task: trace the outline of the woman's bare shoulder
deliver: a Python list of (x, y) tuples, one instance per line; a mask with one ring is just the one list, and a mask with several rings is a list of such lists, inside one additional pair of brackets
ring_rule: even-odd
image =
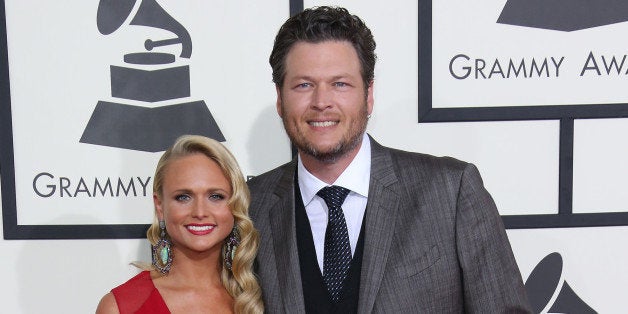
[(104, 296), (103, 297), (100, 301), (96, 310), (96, 314), (119, 314), (117, 303), (114, 296), (110, 291), (109, 293)]

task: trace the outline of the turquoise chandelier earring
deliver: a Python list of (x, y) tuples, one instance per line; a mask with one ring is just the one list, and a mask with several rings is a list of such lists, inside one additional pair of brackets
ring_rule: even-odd
[(236, 226), (234, 225), (233, 229), (225, 241), (223, 248), (223, 252), (224, 264), (226, 268), (231, 272), (233, 267), (233, 262), (235, 255), (237, 247), (240, 243), (239, 233)]
[(159, 221), (160, 235), (159, 241), (156, 244), (152, 246), (152, 264), (157, 270), (163, 274), (168, 274), (171, 267), (172, 259), (171, 243), (168, 239), (166, 235), (165, 226), (165, 221), (161, 220)]

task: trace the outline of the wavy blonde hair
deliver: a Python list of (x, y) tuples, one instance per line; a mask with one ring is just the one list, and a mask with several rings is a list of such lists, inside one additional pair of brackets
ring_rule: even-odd
[[(203, 154), (218, 164), (226, 178), (230, 181), (232, 196), (227, 203), (234, 217), (236, 227), (240, 236), (240, 241), (233, 259), (232, 271), (228, 270), (224, 264), (224, 255), (221, 275), (222, 283), (230, 295), (234, 298), (235, 304), (234, 309), (236, 313), (263, 313), (263, 303), (261, 297), (261, 290), (252, 269), (254, 260), (258, 249), (259, 235), (248, 215), (248, 209), (250, 202), (250, 193), (242, 173), (234, 156), (220, 143), (207, 137), (195, 135), (185, 135), (178, 138), (172, 147), (163, 154), (157, 165), (153, 181), (153, 190), (161, 199), (165, 170), (173, 160), (190, 155), (199, 153)], [(147, 237), (151, 244), (155, 245), (159, 240), (160, 230), (156, 213), (154, 219), (147, 232)]]

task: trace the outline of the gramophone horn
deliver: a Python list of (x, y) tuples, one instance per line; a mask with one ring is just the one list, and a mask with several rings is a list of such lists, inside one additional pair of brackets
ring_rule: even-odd
[(525, 286), (532, 309), (534, 313), (540, 313), (548, 306), (554, 293), (560, 288), (558, 295), (549, 309), (549, 313), (570, 313), (583, 314), (598, 313), (580, 299), (575, 293), (565, 280), (561, 280), (562, 268), (562, 258), (559, 253), (555, 252), (543, 258), (533, 270), (526, 281)]
[(135, 4), (136, 0), (100, 0), (97, 12), (97, 26), (100, 33), (104, 35), (111, 34), (121, 26), (130, 14)]
[(180, 57), (185, 58), (190, 58), (192, 50), (192, 44), (190, 36), (186, 29), (163, 9), (155, 0), (142, 0), (137, 13), (130, 24), (133, 25), (140, 25), (144, 26), (155, 27), (169, 31), (175, 34), (178, 38), (167, 40), (163, 40), (163, 45), (158, 41), (147, 40), (147, 43), (152, 42), (151, 48), (146, 47), (149, 51), (155, 46), (167, 45), (181, 43), (182, 47)]
[[(175, 34), (176, 38), (155, 41), (148, 39), (145, 44), (147, 50), (152, 50), (153, 47), (175, 44), (181, 44), (182, 47), (180, 57), (185, 58), (190, 58), (192, 50), (192, 45), (191, 38), (187, 30), (176, 20), (171, 16), (154, 0), (142, 0), (137, 12), (129, 24), (134, 25), (138, 25), (158, 28), (166, 30)], [(99, 31), (104, 35), (108, 35), (115, 31), (121, 26), (131, 13), (136, 2), (135, 0), (100, 0), (97, 15), (97, 23)]]
[(593, 314), (597, 312), (587, 305), (583, 300), (578, 297), (566, 281), (565, 281), (555, 301), (549, 311), (549, 313), (564, 313), (587, 314)]

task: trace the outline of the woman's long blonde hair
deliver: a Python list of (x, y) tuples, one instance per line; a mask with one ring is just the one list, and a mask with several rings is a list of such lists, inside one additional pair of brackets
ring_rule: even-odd
[[(248, 209), (250, 202), (250, 193), (242, 173), (234, 156), (220, 143), (207, 137), (194, 135), (184, 135), (177, 139), (174, 145), (163, 154), (157, 165), (153, 181), (153, 191), (161, 198), (165, 169), (173, 160), (193, 154), (201, 153), (217, 163), (225, 176), (230, 182), (233, 194), (227, 203), (234, 217), (236, 227), (240, 236), (240, 241), (233, 259), (232, 271), (228, 270), (224, 264), (224, 255), (221, 274), (222, 282), (229, 294), (234, 298), (235, 304), (234, 309), (236, 313), (263, 313), (263, 303), (261, 297), (261, 290), (252, 269), (258, 247), (259, 235), (248, 215)], [(147, 237), (151, 244), (155, 245), (159, 240), (160, 232), (157, 215), (147, 231)]]

